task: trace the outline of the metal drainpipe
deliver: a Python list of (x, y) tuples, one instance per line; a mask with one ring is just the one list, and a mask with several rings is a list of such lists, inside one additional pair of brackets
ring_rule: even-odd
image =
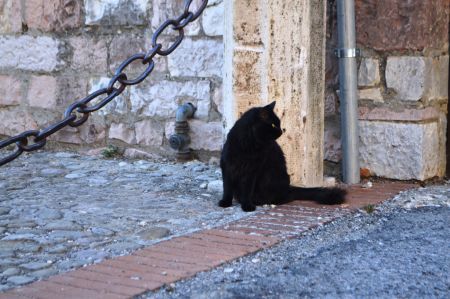
[(190, 141), (189, 132), (189, 127), (187, 119), (192, 118), (194, 114), (197, 109), (192, 103), (186, 103), (178, 107), (176, 114), (175, 133), (169, 137), (169, 143), (172, 149), (176, 150), (176, 156), (178, 160), (185, 161), (190, 160), (192, 157), (191, 152), (189, 148)]
[(336, 55), (339, 59), (340, 111), (341, 109), (341, 137), (343, 152), (343, 181), (348, 184), (356, 184), (360, 182), (360, 177), (358, 136), (358, 111), (356, 58), (359, 54), (359, 49), (356, 49), (355, 26), (355, 11), (354, 0), (337, 0), (337, 7), (338, 39), (338, 49), (336, 49)]

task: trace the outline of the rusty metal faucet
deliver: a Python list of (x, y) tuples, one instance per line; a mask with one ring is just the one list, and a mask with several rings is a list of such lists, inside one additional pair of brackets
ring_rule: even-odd
[(192, 103), (186, 103), (178, 107), (176, 114), (175, 133), (169, 137), (169, 143), (171, 148), (177, 151), (176, 154), (176, 159), (183, 161), (189, 160), (193, 157), (189, 146), (191, 140), (189, 136), (189, 125), (187, 121), (188, 119), (193, 117), (194, 114), (197, 109)]

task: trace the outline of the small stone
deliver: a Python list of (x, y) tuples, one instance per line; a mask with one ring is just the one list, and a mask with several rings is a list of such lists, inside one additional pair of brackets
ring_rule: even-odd
[(141, 277), (137, 276), (131, 276), (130, 279), (133, 280), (138, 281), (142, 279)]
[(44, 177), (55, 177), (60, 176), (66, 173), (65, 172), (65, 171), (61, 169), (57, 169), (50, 168), (46, 169), (41, 170), (40, 175)]
[[(159, 156), (155, 154), (146, 152), (141, 150), (139, 150), (132, 148), (127, 148), (124, 152), (123, 156), (126, 158), (131, 159), (155, 159), (159, 158)], [(144, 165), (140, 165), (139, 168), (144, 169), (146, 169), (142, 167), (146, 167), (145, 163)]]
[(162, 227), (156, 227), (151, 229), (139, 232), (138, 235), (141, 239), (148, 240), (152, 240), (164, 238), (170, 235), (170, 230), (166, 228)]
[(224, 271), (224, 273), (231, 273), (235, 270), (232, 268), (225, 268)]
[(14, 276), (20, 274), (20, 269), (16, 268), (9, 268), (7, 269), (1, 273), (1, 276), (4, 277)]
[(65, 159), (71, 158), (75, 158), (79, 157), (79, 155), (75, 153), (63, 152), (59, 152), (54, 155), (56, 158)]
[(254, 263), (259, 263), (260, 261), (260, 259), (259, 258), (255, 258), (251, 260), (253, 264)]
[(98, 176), (99, 177), (93, 177), (89, 179), (88, 178), (88, 182), (89, 186), (95, 187), (95, 186), (99, 187), (98, 186), (108, 185), (110, 182), (107, 178)]
[(86, 173), (74, 172), (72, 173), (70, 173), (65, 176), (65, 178), (70, 179), (76, 179), (81, 178), (86, 176)]
[(324, 177), (323, 182), (323, 186), (326, 187), (334, 187), (336, 184), (336, 178), (334, 177)]
[(27, 276), (12, 276), (7, 279), (8, 284), (9, 283), (11, 283), (17, 285), (21, 285), (33, 282), (35, 279), (35, 278)]
[(207, 170), (205, 166), (204, 165), (200, 165), (193, 168), (194, 173), (195, 172), (205, 172), (203, 171)]
[(78, 224), (72, 221), (64, 220), (59, 220), (61, 221), (57, 221), (49, 223), (44, 226), (45, 229), (50, 230), (55, 230), (74, 231), (78, 231), (82, 229), (82, 227)]
[(41, 220), (50, 220), (61, 219), (63, 215), (62, 214), (62, 213), (54, 209), (42, 208), (43, 209), (39, 209), (35, 214)]
[(21, 264), (20, 267), (24, 269), (33, 271), (40, 270), (46, 268), (48, 268), (50, 265), (46, 262), (29, 262), (31, 263)]
[(36, 271), (30, 273), (30, 275), (38, 279), (40, 279), (54, 275), (58, 273), (58, 270), (49, 268), (50, 269), (44, 269)]
[(215, 193), (219, 193), (223, 191), (223, 184), (222, 180), (214, 180), (216, 181), (209, 182), (207, 188), (208, 192)]
[(107, 236), (111, 236), (115, 234), (115, 232), (111, 230), (105, 228), (99, 227), (93, 227), (90, 229), (92, 233), (96, 235)]
[(373, 187), (373, 183), (370, 181), (365, 182), (362, 186), (362, 188), (364, 188), (368, 189)]
[(53, 247), (53, 245), (47, 252), (51, 254), (59, 254), (67, 252), (71, 247), (64, 244), (62, 244), (58, 245)]
[(6, 207), (0, 207), (0, 216), (6, 215), (9, 214), (9, 213), (11, 209)]
[(200, 186), (200, 188), (205, 189), (207, 188), (208, 184), (206, 183), (202, 183)]
[(3, 238), (2, 241), (27, 241), (31, 240), (33, 241), (36, 237), (36, 235), (34, 234), (12, 234)]

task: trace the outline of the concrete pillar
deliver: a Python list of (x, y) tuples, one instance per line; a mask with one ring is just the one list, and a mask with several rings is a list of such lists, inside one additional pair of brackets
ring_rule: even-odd
[(322, 0), (299, 1), (295, 0), (226, 0), (225, 17), (225, 44), (224, 111), (226, 131), (230, 129), (238, 117), (250, 107), (267, 104), (273, 100), (277, 100), (276, 111), (282, 122), (282, 126), (287, 132), (278, 140), (284, 151), (293, 184), (308, 186), (321, 186), (323, 179), (324, 92), (325, 32), (325, 17), (326, 1)]

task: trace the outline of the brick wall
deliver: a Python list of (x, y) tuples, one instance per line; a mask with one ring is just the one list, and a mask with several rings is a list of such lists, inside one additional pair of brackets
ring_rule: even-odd
[[(82, 1), (68, 0), (0, 0), (0, 120), (0, 135), (12, 135), (27, 129), (41, 128), (61, 118), (66, 105), (86, 96), (90, 92), (106, 85), (117, 66), (127, 57), (150, 48), (150, 38), (154, 30), (166, 19), (179, 16), (183, 9), (183, 0), (139, 0), (135, 1), (119, 0), (86, 0)], [(178, 49), (168, 57), (157, 57), (155, 70), (150, 77), (140, 85), (129, 88), (119, 97), (101, 110), (92, 114), (88, 122), (76, 129), (70, 127), (51, 137), (54, 147), (68, 146), (80, 149), (92, 149), (114, 143), (148, 152), (169, 153), (167, 138), (173, 130), (175, 111), (179, 103), (193, 102), (198, 108), (191, 126), (195, 132), (192, 137), (192, 148), (201, 151), (219, 151), (222, 143), (222, 97), (221, 92), (223, 51), (222, 0), (211, 1), (201, 17), (186, 28), (186, 38)], [(142, 71), (137, 63), (126, 69), (129, 77)], [(167, 41), (173, 37), (170, 32), (160, 38)]]
[[(359, 65), (358, 76), (360, 123), (360, 161), (365, 173), (385, 177), (400, 179), (424, 179), (443, 175), (445, 170), (445, 135), (448, 94), (448, 44), (449, 4), (447, 0), (426, 1), (376, 0), (356, 0), (357, 45), (362, 49), (362, 56), (358, 61)], [(328, 1), (329, 8), (328, 12), (327, 75), (325, 153), (326, 160), (337, 164), (341, 158), (340, 136), (339, 127), (337, 62), (332, 53), (337, 44), (336, 21), (336, 1)]]

